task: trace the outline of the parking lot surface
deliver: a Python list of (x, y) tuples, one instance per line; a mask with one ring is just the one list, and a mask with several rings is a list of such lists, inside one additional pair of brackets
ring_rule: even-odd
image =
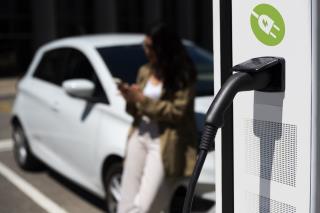
[[(82, 212), (103, 212), (103, 200), (84, 190), (53, 171), (49, 169), (43, 169), (45, 170), (31, 173), (22, 171), (16, 164), (14, 161), (12, 151), (8, 150), (9, 151), (0, 151), (0, 186), (1, 192), (5, 192), (0, 194), (0, 204), (1, 212)], [(12, 178), (5, 177), (7, 175), (1, 168), (2, 165), (11, 172), (14, 173), (15, 177), (24, 180), (23, 184), (12, 183)], [(37, 196), (36, 192), (40, 192), (44, 197)], [(25, 186), (26, 184), (32, 187), (31, 189)]]

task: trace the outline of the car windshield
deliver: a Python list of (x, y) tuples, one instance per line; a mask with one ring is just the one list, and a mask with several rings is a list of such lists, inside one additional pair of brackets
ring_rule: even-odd
[[(125, 82), (132, 84), (136, 82), (136, 77), (139, 67), (147, 62), (142, 45), (131, 45), (127, 46), (102, 47), (97, 49), (111, 73), (114, 78), (118, 78)], [(197, 73), (197, 96), (202, 96), (213, 95), (213, 61), (212, 54), (204, 50), (194, 46), (190, 45), (186, 45), (187, 52), (188, 52), (196, 67)]]

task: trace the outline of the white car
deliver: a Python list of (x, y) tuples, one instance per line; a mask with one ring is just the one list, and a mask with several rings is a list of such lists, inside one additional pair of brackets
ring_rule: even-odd
[[(97, 195), (106, 199), (107, 209), (109, 213), (115, 212), (118, 199), (123, 157), (124, 158), (127, 135), (132, 119), (125, 111), (125, 101), (119, 93), (114, 79), (119, 78), (126, 82), (131, 83), (135, 81), (138, 68), (146, 62), (143, 50), (142, 43), (144, 36), (137, 34), (114, 34), (68, 38), (52, 42), (40, 48), (37, 52), (27, 72), (18, 85), (18, 90), (13, 110), (12, 119), (15, 158), (20, 167), (31, 170), (37, 168), (42, 162)], [(195, 108), (199, 130), (201, 130), (204, 120), (204, 114), (211, 103), (213, 92), (213, 61), (211, 54), (197, 47), (190, 42), (184, 41), (185, 45), (198, 70), (197, 94)], [(210, 153), (199, 181), (200, 193), (213, 190), (214, 182), (214, 153)]]

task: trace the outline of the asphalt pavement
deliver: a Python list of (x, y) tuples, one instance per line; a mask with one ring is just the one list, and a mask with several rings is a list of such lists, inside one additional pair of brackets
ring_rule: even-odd
[[(0, 212), (8, 212), (12, 213), (29, 212), (35, 213), (48, 212), (63, 212), (96, 213), (103, 212), (103, 200), (99, 198), (66, 179), (55, 172), (47, 168), (42, 171), (32, 172), (26, 172), (17, 167), (16, 163), (14, 161), (12, 151), (10, 150), (0, 152), (0, 191), (5, 193), (0, 193)], [(13, 176), (8, 176), (7, 171), (13, 173)], [(18, 181), (15, 180), (15, 178), (22, 180), (22, 184)], [(3, 165), (8, 171), (2, 169)], [(39, 193), (43, 196), (38, 196), (37, 193)]]

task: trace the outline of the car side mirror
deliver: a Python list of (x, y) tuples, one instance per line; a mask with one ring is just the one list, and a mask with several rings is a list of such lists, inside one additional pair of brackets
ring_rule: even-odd
[(71, 79), (69, 80), (63, 81), (62, 86), (65, 92), (71, 96), (79, 98), (85, 98), (83, 99), (90, 98), (94, 92), (95, 86), (93, 82), (86, 79)]

